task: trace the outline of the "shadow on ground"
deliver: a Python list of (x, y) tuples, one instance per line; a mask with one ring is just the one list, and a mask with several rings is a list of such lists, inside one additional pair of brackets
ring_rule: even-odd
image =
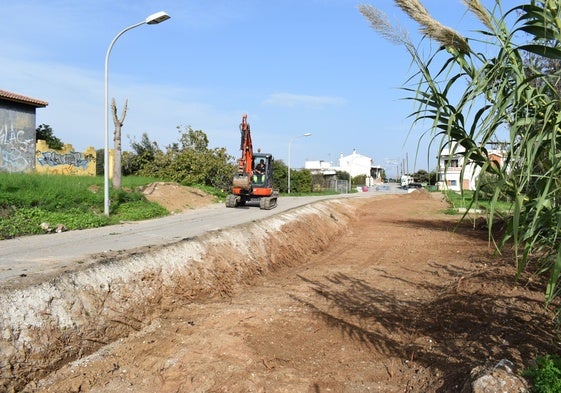
[[(498, 269), (490, 269), (479, 274), (467, 276), (468, 272), (452, 268), (451, 275), (458, 277), (452, 285), (445, 286), (422, 284), (432, 293), (432, 297), (413, 298), (405, 299), (393, 290), (384, 291), (377, 289), (373, 283), (342, 273), (334, 274), (315, 281), (300, 276), (318, 296), (316, 301), (295, 299), (312, 310), (329, 325), (338, 329), (346, 336), (383, 354), (387, 357), (397, 357), (437, 371), (443, 378), (443, 385), (437, 392), (449, 392), (462, 386), (471, 369), (481, 364), (482, 359), (515, 359), (527, 364), (537, 353), (554, 352), (554, 327), (544, 310), (541, 314), (535, 310), (543, 309), (543, 304), (538, 300), (526, 297), (523, 292), (514, 296), (510, 290), (503, 295), (486, 293), (484, 286), (490, 283), (512, 289), (512, 277)], [(391, 277), (399, 282), (400, 277)]]

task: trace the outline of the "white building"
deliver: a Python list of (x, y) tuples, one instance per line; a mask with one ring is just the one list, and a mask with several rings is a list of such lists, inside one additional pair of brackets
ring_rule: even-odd
[[(468, 190), (476, 190), (476, 182), (481, 172), (481, 168), (471, 161), (466, 161), (463, 156), (464, 148), (458, 145), (449, 145), (449, 147), (443, 148), (438, 159), (438, 181), (437, 186), (439, 190), (451, 190), (455, 191)], [(495, 149), (488, 151), (490, 160), (496, 162), (498, 166), (503, 164), (506, 153), (504, 150)]]
[(320, 173), (325, 176), (336, 175), (336, 167), (333, 167), (331, 162), (320, 160), (306, 160), (305, 163), (305, 169), (309, 170), (313, 173)]
[(352, 154), (345, 156), (341, 153), (338, 166), (332, 166), (332, 163), (320, 160), (318, 161), (305, 161), (305, 168), (309, 170), (313, 173), (321, 173), (325, 176), (334, 176), (337, 171), (347, 172), (353, 177), (364, 175), (366, 178), (366, 186), (371, 186), (376, 183), (382, 183), (381, 173), (382, 175), (382, 167), (372, 165), (373, 159), (369, 157), (360, 154), (353, 150)]

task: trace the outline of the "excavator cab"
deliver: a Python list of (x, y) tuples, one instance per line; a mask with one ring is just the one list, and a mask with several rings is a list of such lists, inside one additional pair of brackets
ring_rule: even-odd
[(254, 155), (253, 164), (253, 172), (252, 183), (254, 188), (257, 187), (257, 188), (261, 187), (272, 188), (273, 170), (273, 157), (269, 154), (260, 154), (258, 153)]

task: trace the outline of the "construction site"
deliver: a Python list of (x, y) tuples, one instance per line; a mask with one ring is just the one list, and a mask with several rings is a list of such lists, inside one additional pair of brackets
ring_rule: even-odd
[[(258, 206), (243, 207), (248, 211), (269, 215), (242, 224), (208, 230), (198, 235), (127, 250), (108, 251), (80, 259), (34, 275), (32, 269), (5, 279), (0, 294), (0, 391), (13, 392), (452, 392), (467, 388), (474, 369), (496, 364), (505, 358), (519, 371), (538, 355), (555, 351), (553, 312), (543, 306), (543, 287), (535, 275), (525, 274), (516, 282), (511, 255), (495, 253), (486, 231), (475, 218), (458, 225), (459, 216), (445, 214), (447, 204), (438, 193), (417, 191), (406, 194), (378, 194), (371, 192), (356, 198), (329, 198), (286, 210), (260, 210)], [(224, 219), (237, 212), (197, 195), (190, 209), (176, 215), (183, 220), (210, 206)], [(179, 198), (189, 193), (169, 187), (159, 194), (161, 204), (186, 206)]]

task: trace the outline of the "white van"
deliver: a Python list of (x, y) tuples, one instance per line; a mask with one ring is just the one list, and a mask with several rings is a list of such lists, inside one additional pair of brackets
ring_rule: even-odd
[(406, 175), (402, 175), (401, 178), (401, 187), (404, 188), (408, 188), (410, 184), (414, 182), (414, 180), (412, 176)]

